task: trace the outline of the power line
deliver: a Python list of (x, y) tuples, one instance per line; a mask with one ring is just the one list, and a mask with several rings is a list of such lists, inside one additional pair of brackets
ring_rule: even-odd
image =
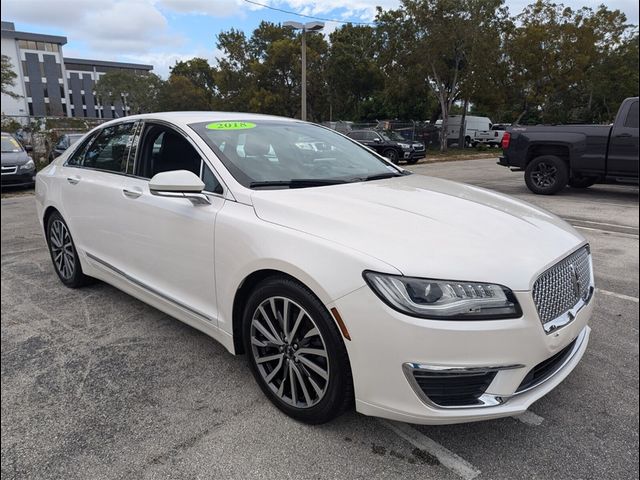
[(282, 9), (268, 5), (264, 4), (251, 0), (244, 0), (245, 2), (262, 7), (284, 13), (297, 16), (323, 21), (340, 23), (344, 24), (365, 25), (375, 25), (375, 22), (363, 22), (347, 21), (335, 19), (325, 18), (309, 15), (299, 13)]

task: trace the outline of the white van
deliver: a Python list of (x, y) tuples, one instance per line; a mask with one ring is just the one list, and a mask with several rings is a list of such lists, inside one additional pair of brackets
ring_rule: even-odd
[[(472, 142), (476, 132), (490, 130), (492, 125), (491, 120), (487, 117), (483, 117), (468, 115), (465, 118), (465, 135), (466, 144), (470, 145)], [(460, 135), (460, 128), (462, 119), (462, 115), (453, 115), (448, 118), (447, 137), (448, 144), (457, 143)], [(442, 126), (442, 120), (438, 120), (435, 125)]]

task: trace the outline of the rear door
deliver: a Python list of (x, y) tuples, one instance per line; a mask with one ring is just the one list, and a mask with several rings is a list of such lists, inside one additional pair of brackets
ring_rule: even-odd
[(629, 102), (628, 106), (622, 109), (621, 113), (616, 120), (611, 135), (608, 154), (607, 165), (607, 175), (610, 177), (619, 177), (623, 178), (632, 177), (638, 178), (639, 168), (638, 166), (639, 162), (638, 152), (639, 146), (639, 101), (636, 99)]
[(122, 250), (127, 241), (125, 232), (118, 228), (117, 221), (125, 212), (119, 209), (119, 202), (126, 175), (132, 171), (133, 163), (129, 163), (130, 147), (136, 130), (140, 125), (135, 122), (124, 122), (104, 128), (86, 141), (71, 155), (60, 171), (68, 183), (62, 191), (63, 210), (77, 247), (84, 254), (92, 254), (118, 267), (122, 267)]

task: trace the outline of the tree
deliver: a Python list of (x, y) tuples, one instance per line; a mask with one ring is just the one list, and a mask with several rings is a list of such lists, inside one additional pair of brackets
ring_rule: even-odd
[(15, 79), (18, 77), (13, 68), (10, 57), (6, 55), (1, 55), (1, 93), (9, 96), (13, 98), (18, 98), (21, 96), (12, 91), (12, 89), (15, 85)]
[(126, 99), (127, 105), (132, 113), (143, 113), (157, 111), (159, 107), (159, 96), (163, 83), (159, 76), (152, 73), (134, 73), (126, 71), (113, 71), (107, 73), (101, 77), (95, 86), (95, 90), (98, 96), (102, 98), (103, 103), (118, 101), (122, 99), (122, 94), (127, 94)]
[[(608, 102), (602, 101), (601, 94), (608, 90), (607, 95), (618, 102), (625, 96), (637, 95), (637, 86), (626, 85), (625, 90), (611, 96), (611, 89), (605, 86), (618, 83), (612, 72), (616, 71), (628, 80), (633, 80), (634, 75), (630, 70), (637, 70), (637, 59), (625, 56), (625, 51), (633, 51), (633, 40), (629, 38), (626, 17), (619, 11), (600, 6), (596, 11), (586, 7), (576, 10), (545, 0), (539, 0), (524, 9), (514, 20), (505, 40), (505, 50), (510, 64), (509, 77), (512, 83), (513, 104), (518, 110), (516, 122), (575, 122), (592, 121), (602, 117), (602, 111), (596, 111)], [(619, 71), (620, 66), (625, 73)]]
[(161, 93), (159, 100), (159, 108), (163, 111), (188, 111), (211, 110), (210, 96), (204, 89), (196, 85), (188, 78), (178, 75), (172, 74), (167, 82), (162, 86)]
[(403, 0), (399, 9), (384, 12), (380, 9), (377, 17), (380, 28), (383, 32), (385, 42), (396, 47), (387, 49), (398, 52), (402, 46), (407, 52), (404, 56), (404, 60), (408, 66), (420, 74), (434, 93), (439, 103), (442, 116), (441, 149), (446, 151), (447, 143), (446, 139), (449, 115), (454, 104), (465, 90), (470, 96), (476, 90), (481, 69), (486, 67), (486, 55), (481, 50), (484, 44), (493, 45), (492, 38), (500, 35), (500, 26), (506, 15), (502, 0)]
[[(224, 54), (218, 61), (215, 73), (217, 93), (213, 101), (216, 109), (225, 110), (248, 111), (294, 117), (300, 115), (301, 45), (300, 34), (287, 27), (263, 21), (254, 31), (248, 40), (243, 33), (233, 29), (218, 36), (218, 47)], [(308, 110), (309, 119), (319, 120), (326, 114), (328, 107), (326, 82), (324, 72), (324, 64), (328, 47), (322, 35), (307, 34)]]
[(347, 24), (330, 34), (330, 45), (327, 56), (326, 65), (326, 78), (330, 94), (332, 109), (331, 116), (340, 119), (358, 119), (362, 118), (375, 93), (384, 87), (384, 78), (382, 72), (377, 63), (378, 54), (377, 49), (376, 32), (374, 28), (369, 26), (356, 26)]
[(197, 57), (190, 60), (177, 62), (170, 70), (171, 74), (181, 76), (190, 80), (193, 84), (207, 92), (212, 96), (216, 93), (216, 88), (215, 69), (211, 67), (206, 59)]

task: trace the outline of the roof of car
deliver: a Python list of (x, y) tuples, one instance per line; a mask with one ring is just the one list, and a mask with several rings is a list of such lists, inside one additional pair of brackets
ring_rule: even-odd
[(228, 121), (238, 121), (267, 120), (289, 122), (300, 122), (302, 120), (270, 115), (236, 112), (197, 111), (177, 111), (175, 112), (161, 112), (133, 115), (112, 120), (100, 126), (103, 126), (124, 121), (141, 120), (162, 120), (179, 125), (185, 126), (189, 124), (203, 122)]

